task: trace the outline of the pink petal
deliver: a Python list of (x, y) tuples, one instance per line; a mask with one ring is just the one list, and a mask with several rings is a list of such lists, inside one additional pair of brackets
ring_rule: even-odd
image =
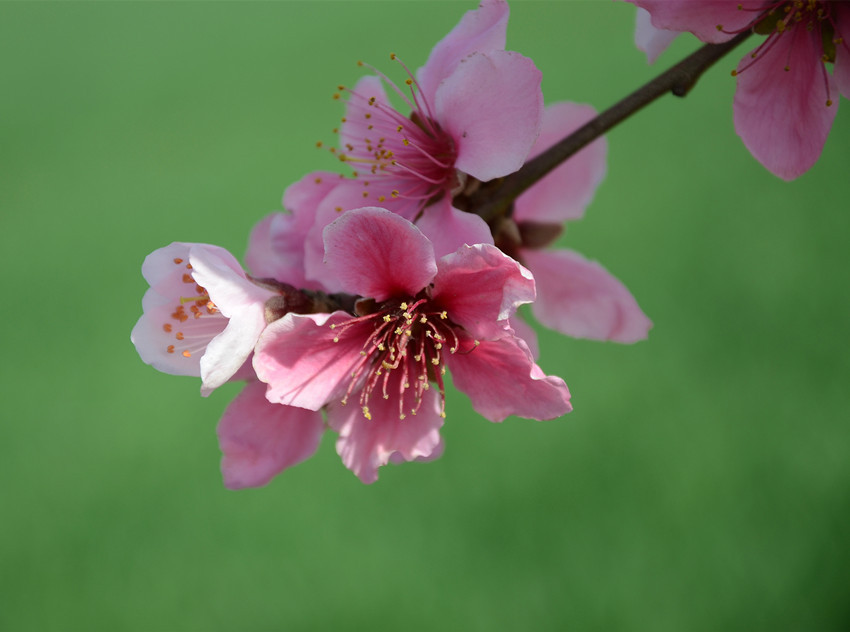
[(363, 203), (362, 191), (363, 187), (361, 183), (355, 180), (342, 179), (338, 181), (329, 193), (319, 201), (313, 212), (313, 223), (307, 232), (304, 242), (304, 259), (305, 273), (308, 279), (320, 284), (329, 292), (335, 292), (344, 291), (340, 281), (328, 268), (324, 263), (324, 247), (323, 234), (324, 228), (350, 210), (361, 207)]
[[(517, 199), (513, 217), (517, 222), (526, 221), (559, 224), (565, 221), (580, 218), (595, 194), (597, 187), (605, 177), (606, 169), (607, 141), (601, 137), (583, 149), (534, 185)], [(531, 151), (530, 158), (538, 155), (595, 117), (597, 113), (593, 106), (565, 102), (548, 106), (544, 112), (541, 133)]]
[[(628, 0), (635, 5), (648, 11), (651, 15), (651, 22), (656, 28), (677, 31), (689, 31), (704, 42), (717, 43), (727, 41), (736, 35), (729, 31), (739, 31), (748, 25), (765, 5), (764, 0)], [(718, 25), (722, 25), (723, 31), (718, 29)]]
[[(346, 467), (352, 471), (364, 483), (369, 484), (377, 480), (377, 469), (392, 460), (396, 462), (430, 459), (442, 448), (439, 431), (443, 423), (439, 393), (434, 389), (424, 392), (422, 404), (416, 415), (408, 415), (403, 419), (399, 419), (399, 403), (397, 399), (372, 398), (368, 404), (372, 419), (366, 419), (354, 401), (346, 405), (334, 404), (328, 408), (328, 424), (340, 434), (336, 444), (337, 451)], [(390, 374), (389, 392), (405, 392), (399, 383), (400, 373), (396, 371)]]
[(536, 332), (533, 328), (525, 319), (518, 315), (510, 319), (510, 326), (514, 331), (514, 335), (523, 340), (529, 348), (533, 358), (536, 360), (539, 358), (540, 354), (538, 339)]
[[(227, 321), (221, 314), (214, 318), (205, 313), (204, 318), (179, 321), (173, 315), (182, 304), (181, 297), (192, 297), (198, 294), (192, 268), (190, 264), (190, 251), (199, 244), (174, 242), (149, 254), (143, 263), (142, 274), (151, 286), (145, 293), (142, 303), (144, 313), (135, 326), (131, 334), (131, 339), (143, 361), (160, 371), (175, 375), (201, 376), (200, 360), (206, 345), (225, 328)], [(205, 245), (206, 251), (224, 257), (238, 268), (238, 262), (223, 248)], [(189, 347), (201, 349), (199, 353), (192, 353), (187, 357), (181, 353)], [(185, 337), (188, 341), (180, 341)]]
[(538, 321), (545, 326), (573, 337), (632, 343), (646, 338), (652, 323), (644, 314), (631, 294), (622, 283), (596, 262), (588, 261), (576, 252), (566, 250), (537, 251), (524, 249), (521, 256), (534, 275), (538, 292), (537, 300), (531, 307)]
[(382, 301), (392, 297), (412, 297), (428, 285), (437, 271), (433, 246), (420, 230), (406, 220), (384, 209), (373, 207), (366, 207), (345, 213), (324, 229), (325, 261), (329, 273), (337, 277), (342, 287), (348, 292)]
[(300, 315), (291, 313), (267, 326), (255, 347), (253, 365), (258, 378), (269, 385), (266, 396), (269, 401), (314, 410), (318, 410), (331, 401), (341, 399), (351, 384), (351, 371), (361, 359), (360, 351), (372, 330), (372, 325), (368, 323), (338, 329), (332, 328), (353, 318), (342, 311), (331, 314), (318, 314)]
[(266, 385), (260, 382), (249, 382), (225, 410), (217, 429), (220, 448), (223, 454), (221, 466), (225, 486), (230, 489), (265, 486), (278, 473), (307, 459), (315, 453), (319, 445), (324, 429), (321, 413), (298, 408), (269, 403), (265, 396)]
[[(373, 76), (364, 76), (359, 79), (349, 95), (346, 107), (345, 119), (340, 129), (340, 153), (362, 159), (374, 159), (372, 152), (365, 152), (364, 139), (369, 138), (376, 139), (376, 133), (373, 126), (375, 122), (377, 107), (369, 105), (371, 99), (377, 104), (394, 109), (388, 101), (381, 77)], [(348, 143), (355, 148), (355, 152), (359, 149), (361, 153), (354, 153), (347, 147)], [(369, 118), (364, 117), (366, 113), (370, 114)]]
[(481, 217), (475, 214), (458, 210), (452, 206), (450, 197), (446, 196), (439, 201), (423, 210), (422, 216), (415, 224), (431, 242), (437, 259), (455, 251), (462, 246), (483, 243), (493, 245), (492, 235), (489, 227)]
[(541, 74), (530, 59), (513, 52), (494, 51), (489, 53), (475, 53), (463, 59), (438, 88), (435, 97), (436, 119), (446, 132), (454, 139), (457, 149), (456, 168), (480, 180), (485, 181), (514, 172), (523, 164), (540, 131), (543, 109), (543, 98), (540, 86)]
[[(850, 2), (833, 2), (831, 6), (834, 12), (833, 19), (836, 31), (835, 38), (841, 38), (842, 42), (836, 45), (836, 57), (833, 72), (833, 76), (840, 93), (846, 98), (850, 98)], [(835, 105), (837, 105), (838, 99), (834, 97)]]
[(520, 338), (510, 335), (495, 341), (484, 341), (467, 352), (448, 355), (447, 360), (455, 387), (468, 395), (475, 410), (491, 421), (499, 422), (511, 415), (540, 420), (556, 418), (571, 411), (569, 390), (561, 378), (554, 376), (546, 376), (534, 362), (527, 345)]
[[(769, 50), (754, 61), (747, 54), (739, 66), (738, 82), (734, 100), (734, 121), (736, 131), (755, 158), (774, 174), (786, 180), (792, 180), (808, 170), (819, 158), (837, 110), (838, 98), (835, 80), (823, 71), (821, 58), (822, 50), (819, 33), (808, 33), (804, 27), (794, 27), (787, 29)], [(826, 104), (829, 95), (835, 101), (829, 108)], [(753, 64), (744, 70), (744, 64)], [(785, 72), (786, 65), (791, 69)]]
[(247, 266), (256, 278), (271, 278), (304, 289), (324, 289), (321, 284), (306, 278), (304, 266), (306, 236), (316, 219), (316, 210), (319, 204), (339, 183), (341, 175), (328, 172), (312, 172), (288, 187), (284, 194), (284, 206), (291, 212), (270, 214), (255, 226), (250, 235), (249, 245), (245, 258)]
[(473, 246), (464, 246), (457, 251), (440, 259), (432, 293), (434, 303), (447, 311), (450, 320), (464, 328), (472, 336), (479, 339), (501, 338), (507, 325), (506, 321), (513, 315), (519, 305), (533, 301), (535, 296), (534, 280), (530, 272), (521, 265), (494, 246), (480, 244)]
[(201, 375), (203, 382), (201, 393), (206, 396), (233, 376), (239, 369), (251, 353), (260, 334), (266, 325), (264, 315), (265, 302), (275, 293), (256, 285), (247, 279), (235, 259), (228, 252), (226, 258), (215, 250), (200, 246), (193, 246), (188, 259), (193, 267), (192, 275), (198, 284), (204, 287), (217, 308), (229, 320), (225, 329), (208, 344), (200, 362)]
[(507, 3), (502, 0), (482, 0), (478, 9), (467, 11), (456, 26), (433, 48), (426, 63), (417, 73), (417, 81), (425, 98), (433, 103), (434, 96), (440, 83), (454, 70), (460, 60), (475, 52), (490, 52), (496, 50), (504, 50), (509, 9)]
[(646, 53), (648, 63), (653, 64), (657, 58), (670, 44), (679, 34), (679, 32), (655, 28), (651, 22), (650, 14), (644, 9), (638, 8), (636, 14), (635, 44), (638, 49)]

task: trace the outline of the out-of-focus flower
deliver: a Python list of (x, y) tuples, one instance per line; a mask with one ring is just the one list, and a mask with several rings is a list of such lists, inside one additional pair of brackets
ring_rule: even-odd
[(148, 255), (142, 266), (142, 274), (150, 286), (143, 298), (143, 314), (131, 332), (131, 339), (143, 361), (166, 374), (200, 376), (202, 380), (201, 394), (207, 395), (236, 375), (251, 353), (260, 334), (265, 326), (265, 302), (276, 293), (254, 284), (247, 276), (236, 259), (225, 249), (211, 245), (175, 242)]
[(534, 282), (529, 271), (491, 245), (466, 246), (437, 260), (432, 243), (410, 222), (381, 208), (362, 208), (345, 213), (325, 229), (326, 265), (340, 280), (346, 292), (363, 297), (356, 305), (356, 317), (341, 310), (330, 314), (288, 315), (269, 325), (257, 343), (253, 363), (258, 377), (268, 384), (268, 401), (317, 410), (327, 406), (328, 424), (339, 433), (337, 449), (345, 465), (367, 484), (377, 479), (377, 468), (391, 460), (430, 459), (441, 446), (439, 431), (445, 417), (444, 372), (451, 369), (455, 386), (469, 396), (475, 409), (493, 422), (513, 414), (536, 419), (552, 419), (570, 411), (569, 392), (562, 379), (542, 374), (525, 343), (515, 335), (508, 322), (518, 305), (534, 299)]
[[(662, 47), (653, 34), (654, 29), (691, 32), (704, 42), (721, 43), (748, 29), (766, 36), (763, 42), (742, 59), (735, 71), (738, 83), (733, 105), (735, 129), (752, 155), (774, 174), (786, 180), (794, 179), (808, 170), (819, 159), (838, 107), (838, 95), (850, 96), (850, 47), (844, 36), (850, 36), (850, 3), (842, 1), (790, 0), (781, 2), (761, 0), (628, 0), (651, 14), (651, 24), (639, 19), (635, 40), (647, 42), (647, 55), (657, 55)], [(827, 63), (833, 64), (833, 74), (827, 72)]]
[[(531, 307), (536, 319), (547, 327), (573, 337), (632, 343), (645, 338), (651, 324), (627, 288), (602, 266), (571, 250), (546, 248), (561, 234), (563, 222), (580, 219), (605, 175), (607, 146), (604, 139), (598, 139), (544, 177), (516, 200), (512, 218), (503, 224), (496, 240), (497, 245), (532, 271), (537, 286), (537, 298)], [(591, 106), (564, 102), (549, 106), (545, 111), (542, 132), (531, 153), (533, 158), (596, 116), (596, 112)], [(531, 345), (533, 330), (523, 328), (524, 334)]]

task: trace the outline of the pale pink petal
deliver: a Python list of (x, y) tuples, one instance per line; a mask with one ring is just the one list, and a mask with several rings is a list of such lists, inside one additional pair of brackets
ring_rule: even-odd
[(648, 63), (653, 64), (659, 56), (679, 34), (679, 32), (662, 29), (659, 29), (652, 25), (650, 14), (644, 9), (638, 7), (636, 15), (635, 44), (638, 49), (646, 53)]
[[(819, 158), (837, 110), (838, 96), (835, 81), (831, 75), (825, 74), (822, 68), (820, 34), (807, 32), (805, 28), (796, 26), (786, 30), (769, 50), (753, 62), (748, 54), (739, 66), (738, 82), (734, 100), (734, 121), (736, 131), (755, 158), (774, 174), (786, 180), (792, 180), (808, 170)], [(826, 105), (829, 94), (834, 102), (830, 107)]]
[(260, 382), (249, 382), (226, 409), (219, 423), (217, 430), (222, 457), (221, 466), (225, 486), (230, 489), (265, 486), (278, 473), (311, 457), (317, 451), (324, 429), (321, 413), (299, 408), (269, 403), (265, 396), (266, 385)]
[(447, 360), (455, 387), (468, 395), (475, 410), (490, 421), (499, 422), (511, 415), (540, 420), (553, 419), (571, 411), (569, 390), (561, 378), (554, 376), (546, 376), (535, 362), (525, 342), (511, 335), (494, 341), (483, 341), (478, 346), (447, 356)]
[[(519, 222), (525, 221), (556, 224), (580, 218), (595, 194), (597, 187), (605, 177), (606, 169), (607, 141), (603, 138), (599, 138), (570, 158), (534, 185), (516, 200), (513, 218)], [(547, 107), (544, 112), (541, 133), (531, 151), (530, 158), (538, 155), (595, 117), (597, 113), (592, 106), (567, 102), (562, 102)]]
[(528, 270), (494, 246), (480, 244), (473, 246), (464, 246), (457, 251), (440, 259), (432, 293), (434, 304), (445, 310), (449, 319), (466, 330), (471, 336), (481, 339), (500, 338), (504, 333), (507, 319), (513, 315), (519, 305), (533, 301), (535, 296), (534, 279)]
[[(151, 286), (146, 292), (142, 300), (143, 314), (131, 332), (131, 339), (143, 361), (160, 371), (176, 375), (201, 376), (200, 359), (207, 344), (224, 330), (227, 320), (219, 313), (213, 315), (202, 309), (204, 318), (189, 318), (191, 301), (187, 302), (181, 299), (195, 297), (199, 293), (190, 262), (189, 251), (198, 244), (175, 242), (148, 255), (142, 267), (142, 273)], [(214, 246), (205, 246), (208, 252), (224, 257), (233, 258), (225, 249)]]
[(322, 199), (337, 185), (341, 177), (338, 173), (323, 171), (317, 171), (306, 174), (298, 181), (288, 186), (284, 193), (282, 200), (283, 207), (297, 218), (299, 227), (303, 228), (311, 223), (317, 206)]
[(538, 295), (532, 309), (537, 320), (545, 326), (573, 337), (632, 343), (646, 338), (652, 323), (644, 314), (627, 288), (599, 264), (588, 260), (577, 253), (567, 250), (536, 251), (532, 250), (522, 250), (522, 259), (533, 273), (537, 285)]
[(190, 250), (189, 260), (193, 268), (192, 275), (199, 285), (205, 288), (216, 308), (229, 320), (225, 329), (208, 344), (200, 362), (201, 375), (203, 382), (201, 393), (206, 396), (233, 376), (247, 359), (265, 325), (264, 311), (265, 303), (274, 293), (256, 285), (247, 279), (235, 259), (228, 252), (226, 257), (199, 244)]
[(321, 202), (340, 181), (340, 175), (328, 172), (312, 172), (288, 187), (284, 194), (283, 202), (289, 213), (272, 213), (262, 220), (252, 229), (245, 259), (248, 267), (256, 278), (270, 278), (304, 289), (324, 289), (320, 283), (307, 279), (304, 266), (306, 236), (316, 219), (316, 210)]
[(503, 0), (483, 0), (477, 9), (468, 11), (448, 34), (434, 46), (425, 65), (417, 71), (417, 81), (426, 99), (432, 102), (438, 86), (455, 68), (459, 61), (474, 52), (488, 52), (496, 50), (504, 50), (509, 10), (507, 3)]
[[(328, 424), (340, 434), (335, 447), (344, 464), (364, 483), (368, 484), (377, 480), (377, 469), (388, 463), (392, 456), (395, 463), (401, 461), (425, 460), (431, 458), (441, 446), (439, 431), (443, 423), (439, 393), (433, 388), (423, 394), (422, 404), (415, 415), (407, 414), (404, 419), (400, 419), (398, 398), (385, 399), (376, 396), (369, 401), (370, 420), (365, 417), (355, 401), (344, 406), (336, 403), (328, 407)], [(388, 391), (393, 393), (402, 392), (410, 394), (410, 390), (404, 391), (399, 382), (400, 372), (392, 372), (390, 376)], [(407, 400), (407, 409), (412, 404)]]
[(514, 334), (525, 342), (536, 361), (540, 355), (538, 339), (536, 332), (530, 324), (525, 321), (521, 316), (516, 315), (510, 319), (510, 327), (514, 330)]
[[(836, 55), (833, 72), (833, 76), (840, 93), (846, 98), (850, 98), (850, 2), (834, 2), (831, 6), (834, 12), (833, 19), (836, 32), (834, 37), (842, 40), (836, 45)], [(834, 98), (833, 100), (837, 103), (838, 99)]]
[(462, 211), (452, 207), (450, 196), (445, 196), (440, 201), (425, 208), (416, 225), (431, 242), (433, 246), (436, 258), (452, 253), (462, 246), (483, 243), (493, 245), (493, 240), (490, 228), (482, 218), (476, 214)]
[[(648, 11), (651, 15), (651, 22), (656, 28), (677, 31), (689, 31), (705, 42), (716, 43), (727, 41), (733, 37), (737, 31), (745, 28), (765, 5), (764, 0), (628, 0), (635, 5)], [(723, 30), (717, 29), (719, 24)]]
[[(359, 79), (351, 91), (346, 104), (345, 120), (340, 127), (340, 153), (360, 159), (370, 160), (374, 158), (372, 152), (367, 152), (364, 139), (371, 138), (374, 143), (378, 139), (374, 127), (370, 128), (375, 121), (377, 106), (382, 106), (392, 107), (389, 102), (381, 79), (376, 76), (366, 76)], [(357, 169), (360, 165), (353, 163), (353, 168)], [(370, 100), (374, 100), (375, 105), (370, 105)], [(348, 145), (355, 149), (350, 149)]]
[[(187, 357), (182, 354), (182, 350), (173, 349), (179, 342), (175, 337), (176, 333), (187, 333), (193, 338), (193, 330), (201, 326), (201, 332), (207, 342), (224, 330), (228, 320), (222, 317), (216, 320), (214, 327), (210, 327), (210, 320), (204, 319), (202, 323), (191, 319), (185, 323), (185, 327), (178, 328), (177, 324), (171, 316), (174, 312), (178, 302), (174, 300), (156, 305), (148, 297), (152, 290), (148, 290), (146, 305), (143, 313), (132, 330), (131, 339), (141, 359), (159, 371), (169, 374), (200, 377), (200, 364), (201, 354), (192, 354)], [(172, 325), (172, 330), (166, 332), (165, 325)], [(169, 354), (168, 348), (173, 348)]]
[(359, 324), (347, 327), (337, 327), (353, 318), (342, 311), (331, 314), (316, 314), (302, 315), (291, 313), (268, 325), (256, 344), (253, 361), (253, 365), (258, 378), (269, 385), (266, 397), (271, 402), (318, 410), (331, 401), (341, 399), (351, 385), (351, 371), (361, 360), (360, 352), (373, 329), (372, 323)]
[(393, 297), (412, 297), (429, 284), (437, 270), (433, 246), (420, 230), (408, 221), (382, 208), (368, 207), (345, 213), (325, 228), (323, 235), (325, 246), (325, 263), (330, 274), (338, 278), (342, 287), (348, 292), (380, 301)]
[(541, 74), (531, 60), (517, 53), (501, 51), (494, 51), (489, 53), (475, 53), (463, 59), (451, 75), (438, 88), (435, 99), (436, 119), (445, 131), (454, 139), (457, 149), (456, 168), (480, 180), (485, 181), (514, 172), (523, 164), (540, 131), (543, 109), (543, 98), (540, 85)]

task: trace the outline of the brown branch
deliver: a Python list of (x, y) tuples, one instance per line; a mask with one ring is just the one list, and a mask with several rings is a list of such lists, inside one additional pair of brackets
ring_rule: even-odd
[(686, 96), (702, 74), (715, 63), (753, 33), (748, 29), (725, 43), (705, 45), (683, 60), (600, 114), (595, 118), (538, 156), (524, 164), (518, 171), (494, 182), (484, 184), (463, 203), (462, 207), (474, 212), (491, 224), (499, 218), (509, 214), (513, 200), (563, 162), (622, 121), (668, 92), (680, 97)]

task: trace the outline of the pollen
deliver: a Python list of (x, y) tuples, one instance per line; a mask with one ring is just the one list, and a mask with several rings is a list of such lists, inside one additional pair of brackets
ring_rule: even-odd
[(191, 357), (191, 352), (187, 351), (189, 350), (184, 350), (182, 353), (183, 356), (187, 358)]

